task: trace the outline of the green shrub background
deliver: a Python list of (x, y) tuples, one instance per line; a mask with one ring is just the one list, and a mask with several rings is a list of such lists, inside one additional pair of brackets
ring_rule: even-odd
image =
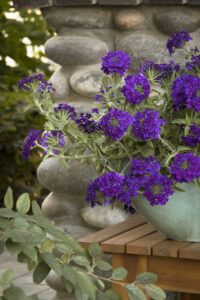
[[(5, 192), (10, 185), (13, 189), (16, 197), (23, 192), (28, 191), (37, 200), (41, 200), (41, 189), (36, 177), (36, 169), (40, 162), (40, 153), (33, 152), (29, 160), (24, 160), (21, 155), (21, 148), (24, 139), (27, 133), (31, 128), (38, 129), (42, 128), (44, 120), (39, 114), (37, 110), (27, 110), (24, 114), (24, 110), (31, 104), (31, 98), (28, 92), (18, 91), (16, 84), (19, 80), (26, 76), (33, 74), (43, 73), (48, 80), (51, 72), (49, 64), (42, 62), (41, 58), (46, 55), (40, 51), (32, 58), (27, 56), (26, 44), (22, 42), (24, 37), (29, 38), (32, 46), (38, 46), (43, 45), (48, 38), (54, 34), (53, 30), (48, 27), (38, 10), (29, 10), (18, 12), (23, 21), (15, 19), (9, 19), (6, 15), (7, 12), (15, 12), (11, 2), (5, 0), (1, 0), (0, 3), (0, 94), (0, 201), (0, 207)], [(16, 63), (15, 67), (8, 66), (6, 63), (7, 56), (13, 59)]]

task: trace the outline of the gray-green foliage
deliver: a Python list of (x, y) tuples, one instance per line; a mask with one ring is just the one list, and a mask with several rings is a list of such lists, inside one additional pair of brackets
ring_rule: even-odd
[[(12, 210), (13, 202), (12, 190), (9, 188), (5, 196), (4, 201), (6, 207), (0, 209), (0, 254), (5, 248), (9, 251), (11, 255), (17, 255), (18, 261), (26, 263), (29, 271), (33, 271), (33, 282), (37, 284), (41, 283), (46, 277), (52, 268), (62, 279), (65, 289), (71, 294), (74, 290), (77, 300), (85, 300), (89, 299), (94, 300), (120, 300), (121, 296), (115, 290), (105, 288), (104, 281), (112, 282), (123, 285), (126, 289), (130, 299), (137, 299), (140, 295), (144, 295), (143, 289), (155, 300), (161, 300), (165, 299), (164, 292), (154, 285), (156, 277), (153, 273), (144, 273), (137, 276), (136, 281), (131, 284), (127, 284), (121, 281), (128, 275), (127, 271), (122, 267), (115, 269), (105, 260), (101, 247), (96, 243), (90, 245), (87, 250), (80, 246), (80, 244), (70, 236), (66, 234), (59, 228), (53, 225), (51, 221), (43, 217), (39, 206), (36, 201), (32, 201), (32, 207), (33, 215), (28, 215), (27, 213), (30, 207), (30, 199), (27, 193), (20, 196), (16, 204), (17, 211)], [(14, 277), (13, 270), (9, 269), (0, 277), (0, 284), (2, 291), (1, 300), (38, 300), (37, 295), (26, 296), (23, 290), (13, 285), (12, 281)], [(95, 274), (96, 269), (107, 271), (113, 270), (111, 277), (103, 277)], [(60, 252), (60, 256), (56, 257), (53, 250), (55, 248)]]

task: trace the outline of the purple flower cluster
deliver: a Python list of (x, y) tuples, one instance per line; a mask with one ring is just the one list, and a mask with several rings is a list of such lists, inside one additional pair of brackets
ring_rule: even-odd
[(173, 85), (171, 87), (172, 92), (171, 93), (172, 98), (174, 102), (174, 110), (177, 111), (181, 109), (182, 108), (188, 107), (189, 108), (193, 108), (196, 113), (200, 110), (200, 97), (198, 96), (198, 92), (200, 88), (200, 79), (190, 74), (186, 75), (187, 74), (184, 74), (177, 78), (173, 81)]
[(101, 130), (101, 126), (99, 122), (97, 122), (92, 119), (92, 115), (89, 113), (81, 113), (80, 118), (78, 118), (75, 120), (78, 127), (83, 128), (84, 132), (89, 134), (100, 131)]
[(197, 146), (200, 142), (200, 128), (195, 125), (197, 124), (193, 123), (192, 124), (190, 127), (190, 130), (189, 131), (190, 135), (188, 136), (182, 136), (181, 139), (185, 145), (193, 147)]
[(132, 130), (133, 134), (134, 132), (135, 138), (139, 138), (145, 141), (148, 139), (153, 139), (153, 140), (157, 139), (160, 133), (161, 124), (162, 125), (166, 123), (163, 119), (157, 118), (159, 117), (159, 113), (153, 110), (149, 112), (149, 109), (147, 109), (142, 112), (138, 112), (136, 113), (134, 119), (133, 117)]
[(122, 110), (117, 110), (119, 109), (115, 108), (111, 110), (110, 109), (109, 113), (103, 116), (100, 122), (101, 126), (101, 128), (104, 132), (105, 136), (108, 136), (115, 140), (122, 138), (126, 131), (129, 126), (130, 125), (131, 125), (133, 120), (132, 116), (128, 113)]
[(27, 134), (27, 136), (22, 147), (22, 154), (25, 159), (29, 159), (28, 158), (30, 154), (31, 148), (35, 146), (35, 141), (38, 141), (40, 137), (39, 135), (40, 131), (41, 130), (35, 130), (31, 129)]
[[(109, 204), (112, 202), (113, 198), (116, 199), (119, 193), (121, 193), (123, 188), (123, 184), (124, 176), (119, 174), (115, 172), (109, 172), (102, 176), (101, 176), (94, 181), (89, 183), (87, 191), (86, 200), (93, 207), (97, 204), (102, 205), (103, 203), (105, 204)], [(100, 199), (99, 201), (97, 193), (100, 192), (99, 196), (105, 199), (106, 200)]]
[(128, 175), (125, 175), (122, 185), (122, 191), (118, 194), (117, 199), (119, 202), (120, 200), (122, 204), (127, 205), (129, 206), (127, 207), (131, 207), (132, 201), (132, 197), (135, 197), (138, 193), (137, 191), (140, 187), (137, 183), (135, 179), (130, 176), (130, 174), (126, 174)]
[(170, 37), (167, 42), (166, 46), (171, 56), (175, 51), (175, 49), (180, 48), (184, 46), (185, 42), (192, 40), (191, 36), (184, 30), (181, 30), (181, 31), (173, 33)]
[(38, 87), (38, 91), (42, 93), (45, 91), (51, 92), (49, 91), (53, 90), (51, 91), (55, 92), (55, 88), (53, 88), (53, 84), (52, 83), (48, 83), (44, 78), (44, 75), (42, 74), (36, 74), (38, 75), (33, 75), (26, 77), (25, 77), (16, 84), (19, 86), (19, 90), (24, 89), (29, 91), (30, 90), (26, 85), (29, 83), (33, 83), (34, 81), (38, 81), (40, 83)]
[[(102, 100), (101, 100), (103, 97), (103, 95), (101, 95), (97, 94), (94, 98), (94, 101), (102, 103)], [(102, 89), (101, 88), (99, 92), (102, 94), (104, 94), (104, 90)]]
[(71, 106), (67, 104), (60, 104), (55, 107), (54, 108), (54, 112), (57, 113), (58, 113), (58, 112), (63, 110), (67, 112), (68, 118), (69, 118), (73, 120), (75, 119), (77, 115), (75, 111), (74, 107)]
[[(60, 148), (64, 146), (65, 144), (64, 137), (62, 131), (46, 131), (48, 132), (44, 132), (42, 136), (42, 139), (40, 140), (40, 144), (47, 149), (49, 149), (48, 140), (52, 138), (57, 139), (58, 141), (57, 146), (56, 144), (56, 148)], [(57, 155), (58, 155), (58, 150), (54, 149), (53, 148), (52, 152)], [(46, 151), (43, 152), (46, 153)]]
[(170, 181), (166, 175), (162, 175), (159, 173), (154, 173), (145, 181), (144, 188), (145, 190), (143, 194), (148, 200), (149, 201), (151, 206), (158, 205), (165, 205), (168, 200), (168, 197), (174, 193), (172, 187), (173, 182), (171, 180)]
[(125, 83), (126, 83), (121, 90), (125, 97), (128, 102), (134, 105), (140, 103), (150, 95), (150, 86), (147, 78), (142, 74), (137, 73), (134, 77), (130, 75), (128, 75), (125, 79)]
[(200, 175), (200, 157), (196, 156), (191, 152), (189, 153), (181, 154), (177, 154), (174, 160), (174, 163), (170, 165), (170, 171), (169, 171), (171, 174), (173, 179), (178, 182), (182, 183), (183, 182), (193, 182), (194, 179), (199, 177)]
[(110, 75), (108, 74), (117, 73), (121, 75), (119, 76), (123, 76), (126, 71), (130, 68), (130, 63), (132, 60), (128, 54), (121, 50), (122, 51), (108, 52), (106, 56), (102, 58), (102, 69), (104, 73)]
[[(191, 61), (186, 63), (186, 65), (185, 66), (188, 71), (189, 71), (200, 68), (200, 59), (199, 50), (196, 46), (194, 49), (190, 49), (191, 57)], [(198, 55), (195, 54), (198, 53)]]
[(168, 64), (158, 64), (154, 62), (147, 60), (144, 65), (141, 66), (139, 70), (139, 73), (141, 73), (145, 76), (148, 77), (148, 71), (151, 70), (155, 70), (158, 74), (155, 80), (159, 81), (161, 83), (163, 82), (161, 81), (169, 76), (171, 76), (174, 71), (178, 72), (180, 71), (180, 67), (178, 64), (174, 65), (174, 61), (170, 61), (170, 63)]

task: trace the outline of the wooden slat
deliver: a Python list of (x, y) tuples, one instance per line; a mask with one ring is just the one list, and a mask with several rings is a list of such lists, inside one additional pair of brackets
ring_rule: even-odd
[(166, 240), (166, 238), (162, 233), (158, 232), (154, 232), (154, 233), (148, 235), (130, 243), (126, 245), (126, 253), (131, 254), (150, 255), (151, 253), (151, 248), (156, 245)]
[(101, 245), (103, 249), (105, 252), (118, 253), (125, 253), (126, 245), (127, 243), (131, 243), (130, 242), (140, 238), (148, 234), (156, 231), (156, 230), (151, 224), (147, 223), (145, 224), (144, 224), (135, 228), (124, 233), (116, 236), (112, 238), (101, 243)]
[(167, 241), (164, 241), (158, 245), (157, 245), (152, 248), (153, 252), (153, 255), (158, 256), (173, 257), (177, 257), (179, 256), (179, 252), (181, 248), (185, 247), (191, 243), (187, 242), (180, 242), (169, 240), (165, 240)]
[(89, 235), (78, 240), (83, 247), (88, 247), (89, 244), (95, 242), (100, 243), (106, 240), (116, 236), (129, 230), (136, 227), (141, 225), (147, 223), (146, 219), (142, 216), (141, 215), (137, 215), (133, 217), (128, 219), (123, 222), (117, 224), (106, 228), (95, 233)]
[(192, 259), (199, 260), (200, 260), (200, 243), (192, 243), (190, 244), (186, 247), (182, 249), (180, 249), (180, 255), (179, 253), (180, 258)]

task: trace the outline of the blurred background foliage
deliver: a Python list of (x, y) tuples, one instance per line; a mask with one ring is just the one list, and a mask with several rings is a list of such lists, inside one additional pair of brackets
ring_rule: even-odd
[(39, 114), (37, 110), (30, 110), (24, 111), (31, 102), (31, 97), (27, 92), (17, 91), (16, 83), (24, 77), (32, 74), (43, 73), (47, 80), (51, 74), (50, 65), (41, 48), (47, 39), (54, 34), (53, 29), (47, 26), (39, 10), (27, 10), (16, 13), (11, 2), (7, 0), (1, 0), (0, 3), (0, 198), (1, 200), (8, 186), (12, 187), (16, 197), (24, 191), (28, 191), (36, 200), (41, 200), (41, 189), (36, 177), (36, 169), (40, 162), (40, 152), (33, 152), (29, 160), (25, 161), (21, 155), (21, 148), (24, 139), (27, 133), (31, 128), (38, 129), (42, 127), (44, 120)]

